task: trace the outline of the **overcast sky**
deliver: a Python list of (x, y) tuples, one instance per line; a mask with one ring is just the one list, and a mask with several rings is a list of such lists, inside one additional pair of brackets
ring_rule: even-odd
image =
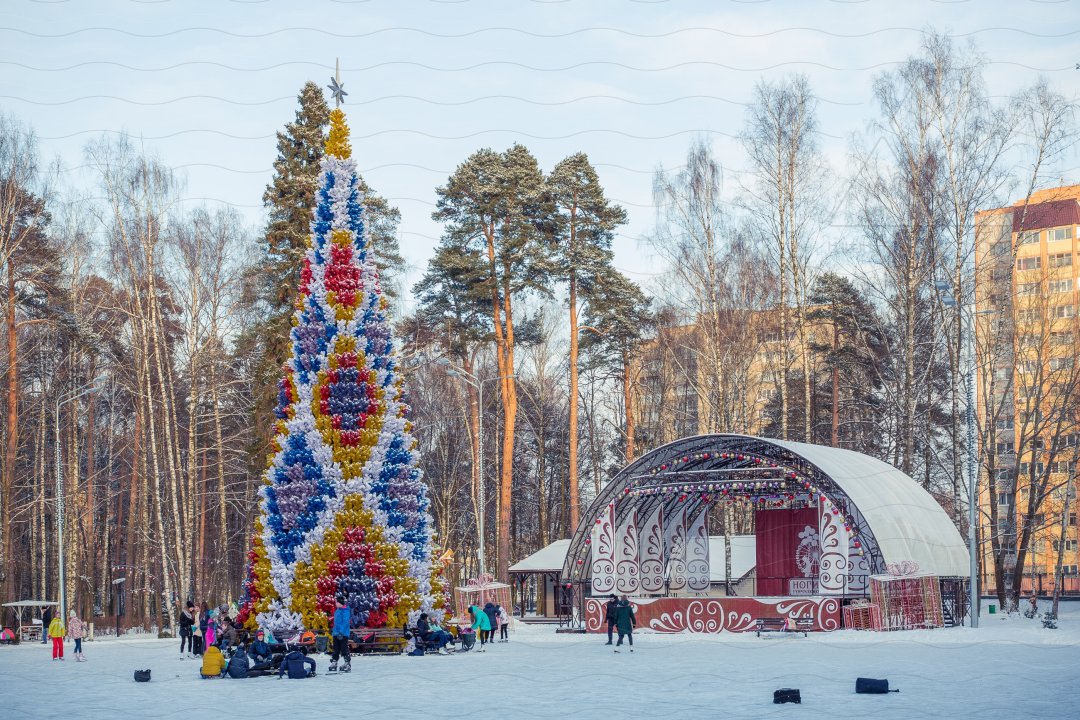
[[(820, 143), (840, 174), (853, 138), (875, 113), (871, 95), (872, 78), (918, 50), (922, 30), (931, 27), (975, 42), (990, 61), (986, 79), (991, 95), (1004, 97), (1042, 76), (1071, 98), (1080, 93), (1080, 0), (276, 0), (0, 0), (0, 110), (13, 113), (37, 129), (45, 155), (63, 157), (71, 185), (86, 185), (93, 180), (81, 170), (83, 144), (102, 131), (128, 131), (165, 162), (186, 174), (185, 197), (196, 203), (231, 203), (241, 210), (254, 228), (262, 225), (261, 198), (275, 155), (274, 133), (293, 117), (298, 89), (310, 78), (325, 86), (340, 57), (355, 156), (367, 181), (402, 210), (401, 243), (414, 282), (430, 257), (441, 228), (430, 219), (437, 187), (466, 156), (483, 146), (501, 150), (517, 140), (532, 149), (546, 171), (566, 155), (583, 150), (597, 166), (608, 195), (625, 206), (631, 219), (616, 241), (616, 265), (644, 284), (657, 268), (638, 238), (652, 226), (651, 175), (658, 166), (679, 167), (694, 136), (707, 136), (725, 166), (728, 188), (736, 190), (746, 161), (736, 139), (756, 81), (805, 72), (820, 101)], [(1065, 180), (1080, 181), (1074, 152), (1060, 171)]]

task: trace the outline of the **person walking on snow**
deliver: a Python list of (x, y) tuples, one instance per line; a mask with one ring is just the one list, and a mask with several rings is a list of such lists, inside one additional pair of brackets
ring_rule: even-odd
[(616, 622), (616, 613), (618, 605), (618, 600), (615, 594), (610, 594), (609, 599), (605, 605), (606, 612), (605, 614), (607, 626), (607, 631), (608, 639), (606, 645), (613, 645), (613, 632)]
[(85, 662), (85, 658), (82, 651), (82, 642), (86, 633), (86, 625), (78, 617), (75, 609), (72, 609), (69, 614), (69, 620), (67, 628), (68, 636), (74, 640), (74, 656), (77, 662)]
[(52, 642), (52, 658), (54, 661), (58, 659), (63, 661), (64, 648), (63, 643), (66, 632), (63, 620), (58, 615), (51, 620), (48, 629), (48, 634)]
[(336, 672), (339, 656), (344, 656), (344, 664), (340, 671), (348, 673), (351, 669), (349, 642), (351, 619), (351, 610), (346, 606), (344, 595), (338, 595), (336, 599), (336, 606), (332, 631), (333, 646), (331, 662), (329, 672)]
[[(194, 603), (189, 599), (180, 615), (179, 622), (179, 633), (181, 641), (181, 659), (194, 656), (193, 637), (193, 627), (196, 621), (194, 615)], [(187, 648), (187, 653), (185, 657), (185, 643)]]
[(48, 644), (48, 632), (53, 616), (53, 611), (51, 607), (46, 607), (42, 612), (42, 637), (41, 644)]
[[(618, 633), (618, 640), (615, 647), (622, 647), (624, 636), (628, 639), (631, 654), (633, 651), (633, 631), (636, 620), (633, 610), (626, 595), (623, 595), (616, 609), (616, 625)], [(616, 648), (615, 652), (619, 652)]]

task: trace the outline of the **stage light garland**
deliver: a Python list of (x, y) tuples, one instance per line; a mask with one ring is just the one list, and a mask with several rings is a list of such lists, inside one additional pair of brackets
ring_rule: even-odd
[[(809, 477), (810, 468), (793, 469), (749, 452), (702, 452), (687, 454), (652, 468), (633, 480), (631, 486), (624, 488), (623, 497), (649, 497), (674, 498), (681, 502), (697, 500), (706, 505), (716, 502), (763, 509), (817, 505), (841, 519), (859, 556), (865, 555), (855, 518), (839, 505)], [(694, 462), (711, 460), (732, 461), (749, 464), (744, 467), (681, 471), (677, 467)], [(732, 478), (687, 482), (678, 478), (687, 472), (707, 474), (732, 473)], [(778, 478), (774, 472), (769, 478), (757, 479), (735, 475), (743, 471), (747, 476), (764, 471), (782, 471), (783, 478)]]

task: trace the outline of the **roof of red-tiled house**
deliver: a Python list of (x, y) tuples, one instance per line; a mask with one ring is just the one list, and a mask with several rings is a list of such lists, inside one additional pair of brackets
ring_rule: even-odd
[(1016, 206), (1013, 210), (1013, 232), (1080, 224), (1080, 203), (1075, 199), (1061, 200)]

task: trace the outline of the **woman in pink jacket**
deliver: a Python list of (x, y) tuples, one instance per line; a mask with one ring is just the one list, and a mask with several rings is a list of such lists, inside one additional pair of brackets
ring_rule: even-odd
[(78, 617), (75, 609), (71, 609), (69, 615), (69, 621), (67, 625), (67, 629), (69, 638), (73, 639), (75, 644), (74, 649), (75, 658), (77, 662), (84, 662), (85, 658), (82, 649), (82, 641), (86, 633), (86, 626)]

